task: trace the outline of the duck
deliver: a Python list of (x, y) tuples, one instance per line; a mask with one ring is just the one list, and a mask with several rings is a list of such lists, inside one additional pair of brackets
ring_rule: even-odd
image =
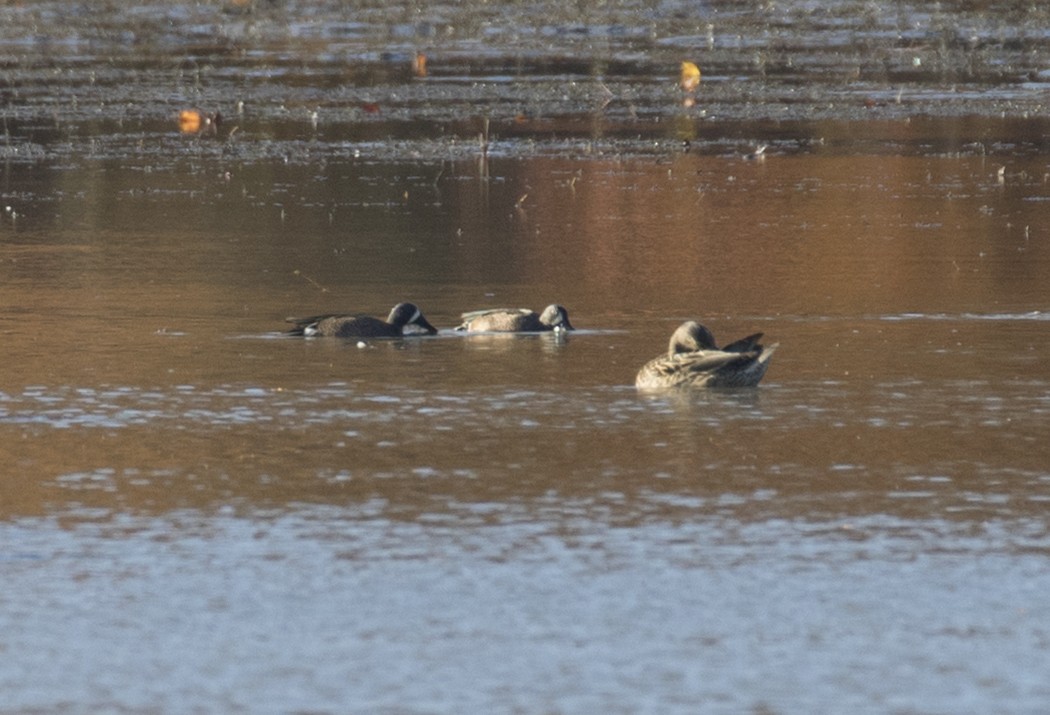
[(469, 312), (462, 314), (462, 324), (455, 330), (473, 332), (534, 332), (575, 330), (570, 322), (567, 310), (562, 305), (550, 304), (540, 314), (528, 309), (488, 309)]
[(686, 321), (677, 328), (671, 337), (667, 354), (656, 357), (645, 364), (637, 373), (635, 384), (640, 389), (672, 388), (752, 387), (758, 385), (765, 374), (771, 358), (779, 343), (767, 346), (760, 343), (764, 333), (757, 333), (735, 341), (721, 348), (717, 347), (713, 335), (706, 327), (695, 321)]
[(364, 315), (325, 314), (303, 318), (287, 318), (286, 322), (293, 323), (294, 327), (287, 331), (289, 335), (309, 337), (321, 336), (330, 337), (398, 338), (404, 336), (406, 326), (414, 326), (419, 329), (414, 333), (437, 334), (437, 329), (429, 323), (414, 303), (402, 302), (393, 307), (386, 320)]

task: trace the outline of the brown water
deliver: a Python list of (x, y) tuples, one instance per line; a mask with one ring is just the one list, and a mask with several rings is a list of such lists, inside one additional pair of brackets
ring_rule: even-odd
[[(948, 15), (933, 4), (784, 3), (758, 7), (614, 4), (578, 14), (542, 5), (400, 7), (278, 3), (152, 6), (91, 15), (53, 3), (0, 6), (4, 136), (0, 156), (0, 712), (754, 712), (1040, 712), (1049, 697), (1050, 362), (1047, 357), (1050, 166), (1043, 106), (1048, 49), (1041, 14), (977, 2)], [(633, 374), (686, 318), (702, 319), (723, 342), (759, 330), (781, 345), (760, 389), (677, 395), (637, 394)], [(302, 340), (281, 336), (285, 316), (340, 310), (384, 315), (398, 300), (416, 301), (441, 334), (397, 341)], [(451, 331), (461, 311), (499, 305), (540, 307), (561, 301), (579, 330), (567, 336), (467, 336)], [(673, 79), (682, 56), (699, 59), (706, 75), (697, 106), (684, 107)], [(189, 105), (225, 115), (217, 135), (180, 136), (174, 116)], [(427, 77), (413, 76), (407, 61), (421, 46), (429, 56)], [(761, 162), (743, 155), (768, 144)]]

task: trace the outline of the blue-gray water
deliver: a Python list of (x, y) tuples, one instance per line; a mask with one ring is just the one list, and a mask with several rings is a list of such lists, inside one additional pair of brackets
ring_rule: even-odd
[[(413, 10), (388, 28), (365, 8), (355, 25), (341, 6), (270, 3), (181, 6), (91, 17), (42, 3), (0, 9), (32, 32), (0, 31), (5, 58), (0, 221), (0, 712), (562, 713), (1041, 712), (1049, 698), (1050, 402), (1046, 124), (1040, 114), (1046, 39), (1029, 29), (1039, 17), (970, 9), (951, 19), (922, 2), (867, 16), (784, 2), (773, 17), (714, 4), (687, 29), (675, 7), (608, 9), (638, 26), (551, 15), (546, 31), (524, 32), (525, 5), (502, 16), (437, 8), (429, 25)], [(723, 342), (760, 330), (780, 345), (763, 385), (754, 390), (639, 395), (633, 375), (688, 318), (703, 320)], [(395, 342), (286, 338), (284, 317), (340, 310), (384, 315), (399, 300), (414, 300), (441, 334)], [(452, 332), (461, 311), (498, 305), (540, 307), (561, 301), (579, 329), (566, 337), (469, 335)], [(216, 136), (179, 134), (177, 111), (195, 105), (227, 116)], [(703, 64), (706, 91), (687, 107), (674, 82), (683, 54)], [(428, 51), (428, 76), (413, 76), (406, 63), (417, 43)], [(763, 161), (745, 155), (768, 144)]]

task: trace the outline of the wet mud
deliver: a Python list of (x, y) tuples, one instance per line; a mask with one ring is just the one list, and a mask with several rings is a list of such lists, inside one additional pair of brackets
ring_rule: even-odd
[[(82, 156), (101, 158), (231, 155), (243, 160), (314, 160), (320, 155), (436, 160), (481, 155), (660, 155), (686, 151), (807, 151), (863, 142), (873, 150), (915, 151), (926, 139), (952, 137), (951, 152), (1041, 149), (1047, 129), (1044, 119), (1050, 76), (1050, 7), (1008, 2), (937, 3), (795, 2), (640, 3), (621, 0), (592, 7), (554, 3), (466, 3), (454, 5), (321, 2), (99, 3), (77, 5), (49, 2), (0, 5), (0, 156), (9, 161)], [(684, 91), (677, 82), (680, 63), (687, 60), (699, 65), (703, 78), (695, 90)], [(206, 118), (199, 130), (180, 133), (177, 117), (189, 108)], [(900, 126), (919, 117), (933, 126), (902, 143)], [(1009, 123), (967, 131), (961, 118), (1009, 119)]]

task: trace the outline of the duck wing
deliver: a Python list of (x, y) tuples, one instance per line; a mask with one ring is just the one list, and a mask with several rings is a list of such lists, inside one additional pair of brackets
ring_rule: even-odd
[(304, 317), (289, 317), (285, 318), (285, 322), (293, 324), (293, 327), (288, 330), (286, 334), (303, 336), (305, 333), (306, 329), (316, 325), (325, 320), (340, 318), (359, 318), (368, 317), (361, 314), (350, 314), (330, 313)]
[(678, 365), (669, 365), (669, 369), (684, 372), (693, 376), (697, 376), (745, 366), (755, 361), (761, 355), (760, 351), (736, 352), (729, 352), (722, 350), (716, 351), (701, 351), (676, 355), (674, 362)]
[(738, 353), (749, 352), (763, 349), (759, 342), (764, 334), (760, 332), (735, 341), (721, 348), (722, 352)]
[(306, 317), (286, 317), (284, 322), (293, 324), (293, 326), (286, 331), (287, 334), (297, 336), (303, 336), (307, 327), (314, 325), (321, 320), (333, 316), (330, 314), (326, 315), (321, 315)]
[(523, 308), (516, 309), (508, 308), (491, 308), (489, 309), (483, 309), (467, 312), (461, 314), (461, 319), (466, 322), (485, 316), (497, 314), (522, 315), (528, 314), (534, 312), (529, 309)]

